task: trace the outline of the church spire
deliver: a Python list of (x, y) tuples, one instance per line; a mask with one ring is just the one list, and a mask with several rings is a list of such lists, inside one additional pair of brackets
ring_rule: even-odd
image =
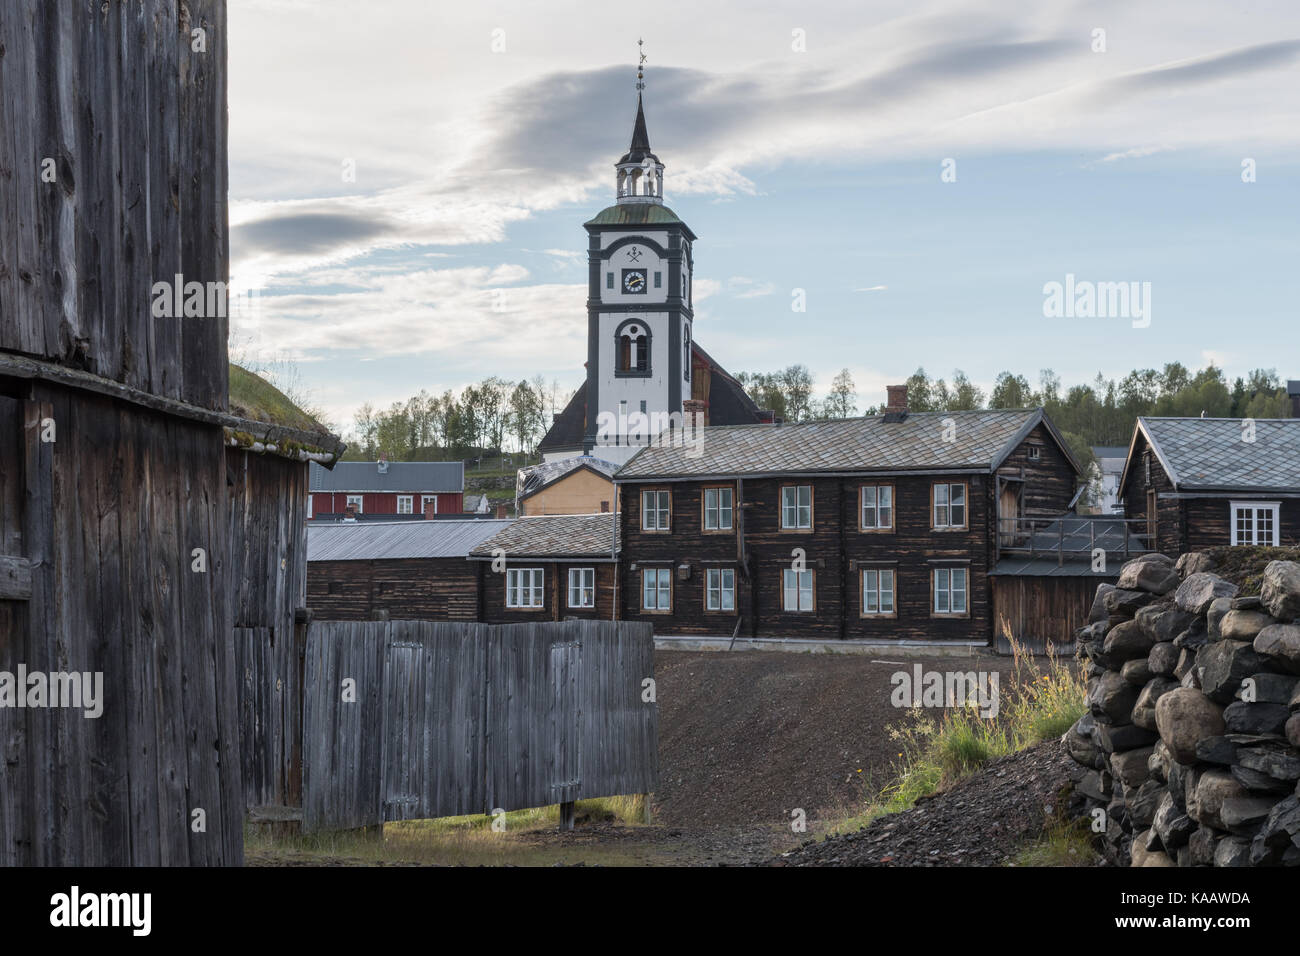
[(638, 93), (637, 111), (630, 148), (616, 164), (617, 176), (617, 203), (663, 203), (662, 181), (663, 165), (651, 151), (643, 107), (644, 67), (647, 58), (642, 50), (643, 40), (638, 39), (639, 57), (636, 86)]

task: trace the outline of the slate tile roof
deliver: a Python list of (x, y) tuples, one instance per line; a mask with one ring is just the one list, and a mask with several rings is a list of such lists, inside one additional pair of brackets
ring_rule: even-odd
[(1255, 442), (1243, 441), (1243, 419), (1164, 418), (1140, 417), (1137, 427), (1144, 431), (1177, 490), (1257, 491), (1266, 492), (1300, 492), (1300, 419), (1261, 419), (1255, 421)]
[[(1043, 417), (1041, 409), (910, 413), (901, 421), (889, 421), (884, 415), (790, 425), (757, 425), (704, 428), (701, 449), (686, 447), (648, 447), (635, 454), (616, 475), (617, 480), (761, 474), (789, 475), (822, 472), (900, 472), (912, 470), (992, 470)], [(943, 440), (948, 419), (953, 424), (955, 441)]]
[(615, 525), (613, 513), (609, 514), (529, 516), (519, 518), (490, 538), (481, 542), (470, 553), (471, 557), (490, 558), (495, 549), (502, 548), (508, 561), (513, 557), (554, 558), (609, 558), (614, 539)]

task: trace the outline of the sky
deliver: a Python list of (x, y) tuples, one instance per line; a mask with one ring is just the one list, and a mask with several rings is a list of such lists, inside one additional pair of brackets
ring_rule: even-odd
[[(1261, 366), (1300, 379), (1300, 320), (1295, 289), (1300, 249), (1300, 4), (1252, 0), (1053, 3), (982, 0), (749, 3), (666, 1), (615, 8), (605, 3), (400, 0), (231, 0), (228, 16), (231, 286), (251, 296), (232, 321), (231, 352), (236, 361), (290, 363), (313, 404), (344, 429), (363, 402), (383, 407), (419, 392), (457, 389), (491, 375), (514, 381), (539, 375), (569, 391), (585, 378), (586, 220), (614, 201), (614, 162), (629, 145), (636, 108), (637, 39), (645, 40), (645, 111), (652, 148), (665, 165), (664, 200), (694, 231), (696, 338), (731, 373), (807, 364), (822, 394), (841, 367), (851, 370), (863, 408), (883, 402), (885, 388), (921, 367), (947, 379), (958, 368), (987, 390), (1003, 369), (1036, 379), (1049, 366), (1068, 385), (1176, 361), (1196, 369), (1212, 361), (1233, 378)], [(1136, 283), (1130, 309), (1047, 308), (1051, 284)]]

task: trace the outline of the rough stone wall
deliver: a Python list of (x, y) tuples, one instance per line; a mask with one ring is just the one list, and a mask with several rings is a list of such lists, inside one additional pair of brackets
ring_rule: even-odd
[(1300, 866), (1300, 563), (1276, 560), (1266, 566), (1260, 596), (1238, 596), (1238, 586), (1213, 573), (1208, 555), (1188, 552), (1175, 561), (1161, 554), (1145, 555), (1125, 564), (1116, 584), (1098, 587), (1087, 626), (1077, 632), (1080, 662), (1088, 685), (1088, 711), (1063, 738), (1075, 762), (1076, 806), (1094, 822), (1104, 855), (1114, 864), (1140, 866)]

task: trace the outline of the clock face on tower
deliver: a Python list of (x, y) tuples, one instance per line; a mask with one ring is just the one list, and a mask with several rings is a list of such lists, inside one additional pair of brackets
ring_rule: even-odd
[(645, 294), (647, 286), (645, 269), (624, 269), (622, 273), (622, 284), (624, 292), (630, 294)]

